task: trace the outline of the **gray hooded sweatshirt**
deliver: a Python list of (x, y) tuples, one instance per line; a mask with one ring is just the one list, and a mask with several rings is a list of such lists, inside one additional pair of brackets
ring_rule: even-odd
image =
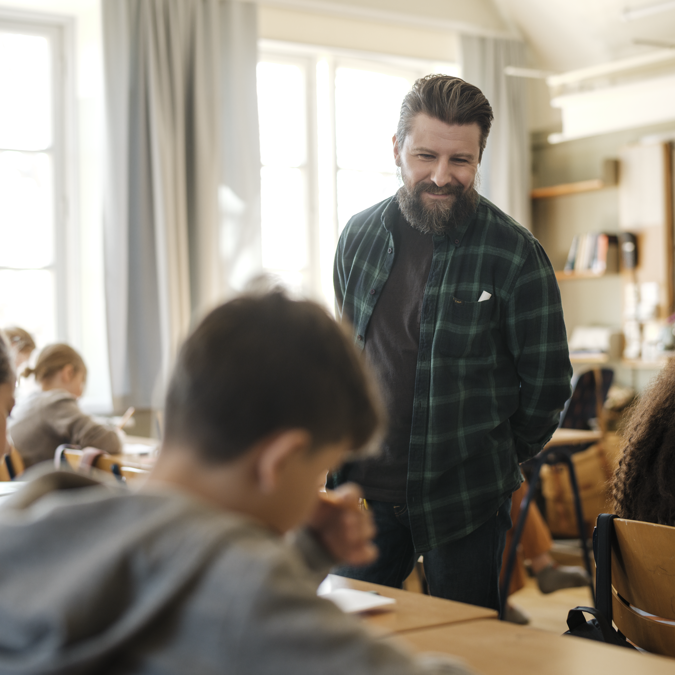
[(239, 514), (219, 511), (178, 491), (166, 489), (134, 493), (72, 473), (55, 472), (38, 476), (0, 506), (0, 674), (5, 675), (77, 675), (81, 673), (280, 675), (396, 675), (467, 674), (460, 664), (441, 658), (420, 659), (370, 636), (358, 619), (344, 614), (331, 603), (316, 596), (317, 584), (330, 562), (325, 552), (309, 534), (301, 534), (292, 543)]

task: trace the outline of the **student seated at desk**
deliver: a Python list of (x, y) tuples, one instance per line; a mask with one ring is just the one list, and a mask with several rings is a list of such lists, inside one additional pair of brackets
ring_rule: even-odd
[(644, 391), (632, 408), (623, 426), (623, 453), (613, 481), (613, 492), (615, 512), (619, 517), (675, 527), (675, 359), (671, 359), (648, 389)]
[(56, 448), (62, 444), (70, 444), (95, 447), (113, 454), (121, 452), (121, 440), (115, 428), (99, 424), (80, 410), (76, 400), (83, 394), (87, 373), (86, 366), (77, 351), (65, 344), (52, 344), (43, 349), (34, 368), (26, 368), (23, 373), (26, 377), (33, 375), (40, 388), (18, 403), (9, 422), (9, 432), (14, 445), (21, 455), (26, 466), (45, 461), (53, 460)]
[[(198, 673), (363, 675), (464, 674), (466, 669), (441, 657), (415, 658), (367, 633), (357, 620), (316, 595), (318, 583), (334, 562), (369, 563), (377, 553), (372, 546), (373, 527), (367, 513), (359, 508), (359, 491), (348, 484), (320, 502), (317, 480), (353, 452), (361, 453), (382, 427), (378, 405), (356, 349), (347, 335), (319, 306), (273, 294), (238, 298), (208, 315), (182, 348), (168, 389), (164, 444), (149, 480), (138, 493), (126, 493), (118, 486), (106, 487), (78, 474), (56, 472), (36, 477), (0, 509), (0, 673), (161, 673), (165, 675)], [(301, 522), (309, 525), (286, 538)]]

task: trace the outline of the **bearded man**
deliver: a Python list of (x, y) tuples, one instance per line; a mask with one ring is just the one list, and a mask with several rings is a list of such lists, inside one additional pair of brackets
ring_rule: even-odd
[(335, 260), (334, 280), (338, 315), (352, 324), (356, 341), (378, 374), (390, 421), (389, 433), (377, 458), (348, 465), (329, 479), (329, 486), (350, 480), (362, 486), (366, 506), (376, 519), (379, 560), (364, 568), (338, 568), (339, 574), (399, 588), (422, 553), (428, 585), (432, 595), (499, 609), (498, 581), (506, 532), (510, 527), (510, 498), (522, 481), (518, 464), (535, 455), (551, 437), (569, 393), (571, 370), (559, 290), (550, 262), (537, 240), (524, 228), (475, 191), (477, 172), (493, 118), (491, 106), (478, 88), (455, 77), (431, 75), (417, 81), (404, 99), (393, 147), (402, 185), (397, 194), (351, 218), (340, 239)]

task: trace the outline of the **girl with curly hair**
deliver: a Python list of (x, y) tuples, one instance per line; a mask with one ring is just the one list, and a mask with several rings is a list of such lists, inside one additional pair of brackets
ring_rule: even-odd
[(623, 455), (614, 478), (613, 489), (615, 512), (619, 517), (671, 526), (675, 526), (675, 358), (661, 372), (650, 387), (641, 396), (632, 408), (623, 430)]

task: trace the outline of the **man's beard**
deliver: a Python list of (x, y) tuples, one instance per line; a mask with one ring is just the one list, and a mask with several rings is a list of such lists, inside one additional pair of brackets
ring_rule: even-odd
[[(477, 205), (478, 195), (474, 187), (475, 183), (465, 191), (463, 185), (447, 185), (440, 188), (430, 181), (419, 182), (410, 189), (403, 178), (403, 184), (399, 189), (396, 195), (402, 214), (410, 225), (421, 232), (441, 235), (449, 233), (467, 218), (472, 215)], [(422, 196), (425, 192), (433, 194), (452, 195), (455, 199), (443, 200), (429, 204), (423, 201)]]

